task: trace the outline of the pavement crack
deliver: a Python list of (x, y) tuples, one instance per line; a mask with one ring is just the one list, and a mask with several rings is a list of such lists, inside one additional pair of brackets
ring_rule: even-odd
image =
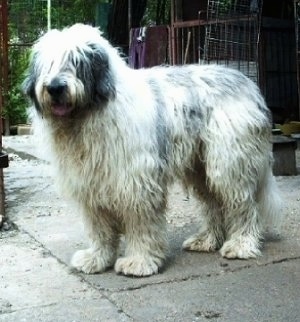
[[(296, 256), (289, 258), (284, 258), (276, 260), (262, 264), (250, 264), (244, 265), (240, 267), (230, 268), (230, 266), (226, 266), (224, 270), (217, 272), (203, 274), (194, 274), (184, 277), (177, 277), (167, 280), (156, 281), (142, 284), (143, 285), (130, 286), (121, 288), (113, 289), (96, 286), (93, 287), (99, 290), (110, 294), (116, 292), (125, 292), (139, 290), (149, 287), (154, 286), (168, 284), (177, 283), (196, 280), (200, 278), (211, 278), (223, 275), (227, 273), (235, 273), (243, 270), (252, 268), (256, 266), (258, 268), (290, 261), (299, 260), (300, 256)], [(94, 285), (91, 283), (83, 277), (82, 277), (85, 281), (92, 286)]]
[(267, 264), (263, 266), (266, 266), (272, 264), (276, 264), (285, 262), (289, 262), (291, 261), (300, 259), (300, 256), (296, 256), (294, 257), (288, 257), (280, 259), (273, 260), (273, 261), (269, 263), (265, 263)]
[(43, 308), (50, 307), (54, 306), (58, 304), (57, 302), (52, 302), (54, 303), (50, 303), (41, 305), (36, 305), (23, 307), (15, 309), (11, 309), (11, 307), (10, 307), (7, 309), (0, 309), (0, 316), (3, 315), (10, 314), (18, 312), (27, 311), (25, 310), (30, 310), (38, 308)]

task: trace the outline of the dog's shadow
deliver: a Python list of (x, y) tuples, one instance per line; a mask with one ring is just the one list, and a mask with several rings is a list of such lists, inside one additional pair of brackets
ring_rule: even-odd
[[(160, 269), (158, 274), (145, 277), (126, 276), (116, 274), (112, 267), (105, 272), (101, 274), (88, 275), (80, 273), (83, 279), (98, 289), (105, 291), (111, 291), (132, 290), (147, 286), (151, 286), (155, 287), (160, 284), (175, 281), (182, 281), (197, 278), (208, 278), (229, 272), (240, 271), (241, 268), (247, 268), (254, 265), (263, 265), (274, 260), (274, 258), (280, 257), (283, 252), (281, 243), (284, 238), (277, 234), (268, 233), (265, 237), (265, 241), (261, 257), (254, 259), (245, 260), (239, 259), (232, 260), (223, 258), (218, 251), (209, 253), (203, 252), (186, 251), (182, 250), (182, 244), (184, 240), (197, 231), (197, 225), (191, 223), (181, 227), (169, 226), (168, 234), (169, 248), (164, 266)], [(124, 242), (120, 250), (120, 256), (124, 255)], [(279, 254), (275, 253), (279, 250)]]

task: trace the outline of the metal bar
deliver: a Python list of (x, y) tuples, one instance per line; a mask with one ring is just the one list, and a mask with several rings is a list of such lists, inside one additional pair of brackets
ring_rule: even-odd
[(183, 64), (186, 64), (187, 62), (189, 49), (190, 45), (191, 35), (191, 31), (188, 31), (187, 40), (187, 42), (185, 50)]
[[(0, 6), (0, 50), (1, 48), (0, 55), (0, 60), (1, 64), (0, 69), (0, 92), (1, 90), (0, 112), (2, 116), (2, 109), (5, 104), (6, 97), (8, 88), (8, 44), (8, 11), (7, 0), (2, 0)], [(2, 226), (5, 216), (5, 209), (4, 205), (5, 197), (4, 183), (3, 174), (3, 170), (4, 169), (0, 168), (0, 227)], [(2, 132), (3, 134), (2, 125), (2, 118), (1, 116), (0, 128), (1, 132), (0, 139), (0, 147), (2, 151)], [(7, 155), (3, 160), (6, 161), (2, 164), (8, 167), (8, 159)]]
[(300, 7), (300, 2), (299, 0), (295, 0), (294, 3), (294, 19), (295, 23), (296, 43), (296, 65), (297, 73), (298, 101), (298, 114), (297, 116), (299, 120), (300, 118), (300, 50), (299, 46), (300, 42), (299, 43), (300, 37), (299, 32), (300, 24), (299, 17), (300, 19), (300, 14), (299, 9), (300, 11), (299, 5)]
[(50, 31), (51, 29), (51, 0), (47, 0), (47, 30)]
[(131, 38), (131, 34), (130, 30), (131, 32), (132, 20), (132, 0), (128, 0), (128, 25), (129, 41), (129, 45), (130, 45), (132, 41)]
[[(1, 70), (1, 80), (2, 84), (1, 85), (2, 89), (1, 110), (1, 116), (3, 107), (5, 107), (6, 103), (6, 99), (8, 90), (8, 11), (7, 0), (3, 0), (1, 3), (1, 25), (2, 29), (1, 40), (1, 59), (2, 63)], [(9, 123), (7, 118), (6, 117), (5, 130), (5, 134), (9, 135)], [(1, 121), (0, 123), (1, 129), (1, 133), (3, 133), (2, 125), (3, 125)], [(2, 148), (2, 137), (0, 141), (0, 145)]]

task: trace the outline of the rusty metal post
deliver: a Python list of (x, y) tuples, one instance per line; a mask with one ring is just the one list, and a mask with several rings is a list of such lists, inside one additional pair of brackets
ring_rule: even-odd
[(298, 97), (298, 114), (297, 116), (299, 120), (300, 118), (300, 34), (299, 36), (300, 28), (300, 20), (299, 22), (300, 16), (300, 0), (294, 0), (294, 17), (295, 25), (296, 45), (296, 61), (297, 77)]
[(171, 65), (175, 65), (175, 36), (174, 27), (175, 11), (175, 7), (174, 0), (172, 0), (171, 3), (171, 15), (170, 32), (169, 44), (170, 56), (170, 63)]
[[(5, 105), (6, 100), (7, 96), (8, 86), (8, 19), (8, 13), (7, 0), (2, 0), (0, 4), (0, 112), (2, 117), (2, 110)], [(0, 158), (4, 161), (2, 165), (0, 159), (0, 228), (3, 222), (5, 213), (5, 196), (3, 174), (3, 168), (8, 166), (8, 160), (7, 155), (3, 155), (2, 150), (2, 139), (3, 127), (2, 118), (1, 116), (0, 129), (1, 133), (0, 138)]]

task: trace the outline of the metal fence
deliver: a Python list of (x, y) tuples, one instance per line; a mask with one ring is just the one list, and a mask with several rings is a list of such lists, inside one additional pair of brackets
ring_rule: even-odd
[(258, 82), (258, 45), (260, 30), (260, 26), (262, 6), (261, 1), (242, 0), (232, 1), (208, 0), (207, 16), (207, 20), (204, 51), (204, 60), (209, 63), (215, 63), (227, 65), (240, 70), (255, 81)]

